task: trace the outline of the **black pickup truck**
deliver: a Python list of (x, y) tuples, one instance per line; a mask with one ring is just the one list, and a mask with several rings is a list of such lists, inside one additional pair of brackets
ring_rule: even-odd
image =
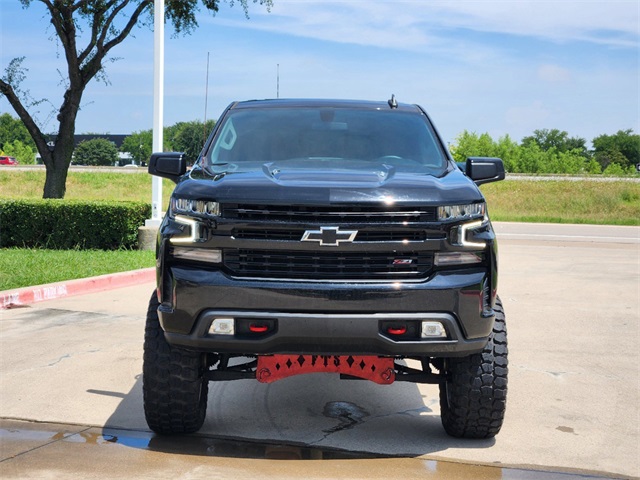
[(497, 292), (497, 245), (484, 198), (477, 185), (505, 178), (500, 158), (468, 158), (464, 165), (454, 162), (425, 111), (417, 105), (399, 104), (393, 99), (377, 102), (333, 100), (265, 100), (232, 103), (223, 113), (190, 171), (182, 153), (153, 153), (148, 172), (177, 182), (157, 238), (157, 291), (152, 294), (148, 310), (144, 346), (143, 389), (145, 416), (151, 429), (159, 433), (195, 433), (205, 421), (209, 382), (251, 378), (263, 383), (276, 381), (293, 375), (324, 372), (386, 385), (399, 381), (439, 384), (442, 425), (451, 436), (483, 439), (498, 434), (503, 422), (507, 388), (507, 346), (505, 317)]

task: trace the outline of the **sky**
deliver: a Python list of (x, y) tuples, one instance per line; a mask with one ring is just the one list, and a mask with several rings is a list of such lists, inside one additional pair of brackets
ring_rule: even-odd
[[(628, 129), (640, 132), (640, 0), (575, 1), (571, 0), (436, 1), (424, 0), (273, 0), (271, 11), (251, 2), (247, 20), (239, 4), (224, 3), (215, 17), (203, 9), (197, 16), (199, 28), (190, 35), (175, 35), (170, 25), (166, 27), (164, 124), (218, 117), (231, 101), (268, 98), (345, 98), (386, 101), (394, 93), (399, 102), (419, 104), (426, 109), (446, 142), (453, 143), (462, 130), (490, 134), (495, 140), (507, 134), (517, 142), (537, 129), (558, 129), (591, 142), (594, 137)], [(95, 80), (86, 88), (75, 132), (123, 134), (153, 128), (153, 31), (143, 25), (111, 52), (115, 60), (105, 65), (109, 84)], [(26, 56), (23, 64), (28, 70), (23, 86), (36, 99), (50, 100), (39, 105), (37, 118), (45, 132), (57, 130), (54, 111), (62, 103), (64, 56), (43, 6), (36, 1), (24, 10), (18, 0), (0, 0), (0, 76), (13, 57)], [(6, 99), (0, 98), (0, 113), (8, 112), (17, 117)], [(209, 62), (207, 93), (207, 55)]]

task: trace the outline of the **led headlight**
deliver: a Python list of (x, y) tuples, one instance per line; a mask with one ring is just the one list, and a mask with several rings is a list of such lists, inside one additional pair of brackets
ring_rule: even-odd
[(478, 218), (484, 218), (486, 211), (486, 205), (484, 202), (478, 203), (462, 205), (438, 206), (438, 221), (455, 221)]
[(174, 219), (175, 222), (188, 227), (188, 235), (184, 236), (176, 237), (175, 236), (170, 239), (170, 242), (174, 244), (181, 243), (193, 243), (201, 239), (200, 223), (196, 220), (192, 218), (180, 215), (176, 215)]
[(473, 238), (474, 232), (479, 229), (483, 228), (484, 224), (482, 220), (478, 220), (472, 222), (464, 223), (451, 229), (450, 236), (450, 241), (452, 245), (474, 248), (479, 249), (483, 249), (487, 246), (485, 241), (478, 241), (470, 240), (469, 237)]
[(220, 217), (220, 206), (218, 202), (202, 200), (186, 199), (185, 198), (171, 197), (171, 207), (173, 214), (181, 214), (193, 216), (212, 217)]

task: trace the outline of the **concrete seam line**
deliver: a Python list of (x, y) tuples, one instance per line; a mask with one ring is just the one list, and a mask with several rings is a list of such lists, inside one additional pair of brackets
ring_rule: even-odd
[(43, 301), (62, 298), (69, 296), (97, 292), (105, 290), (123, 287), (151, 281), (155, 279), (155, 267), (143, 269), (72, 280), (11, 290), (0, 291), (0, 309), (15, 308)]

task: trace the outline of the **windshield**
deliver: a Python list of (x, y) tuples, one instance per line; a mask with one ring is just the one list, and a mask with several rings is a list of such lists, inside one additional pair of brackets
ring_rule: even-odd
[(378, 165), (392, 165), (397, 172), (407, 172), (440, 175), (447, 166), (446, 159), (425, 116), (417, 112), (405, 112), (394, 110), (313, 107), (315, 108), (256, 108), (231, 111), (225, 118), (208, 153), (208, 167), (217, 172), (249, 171), (261, 169), (264, 164), (276, 163), (284, 168), (288, 165), (297, 168), (321, 168), (329, 160), (343, 168), (362, 168), (363, 161)]

